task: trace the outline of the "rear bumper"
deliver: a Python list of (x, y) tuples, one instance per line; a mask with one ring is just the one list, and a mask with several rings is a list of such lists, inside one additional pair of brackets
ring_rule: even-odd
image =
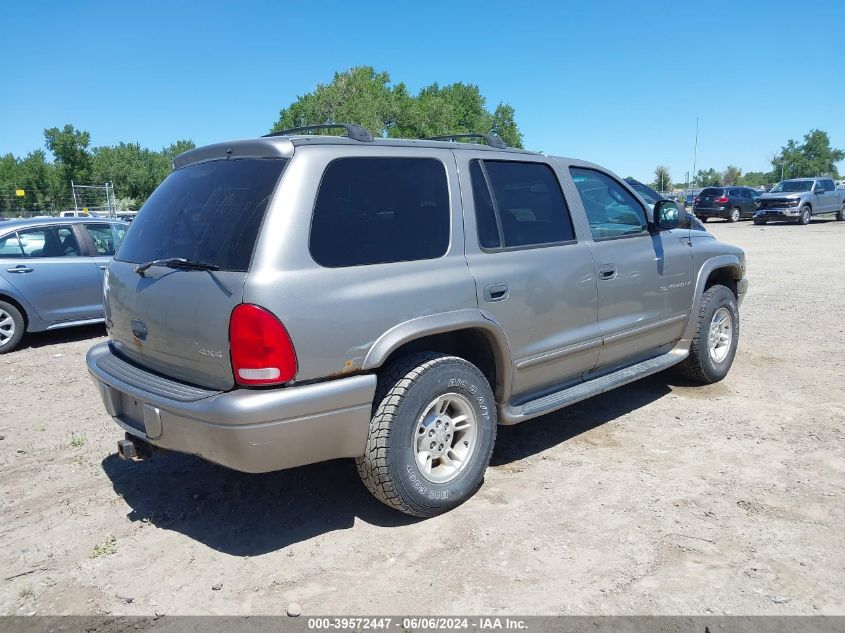
[(208, 391), (161, 377), (129, 364), (113, 353), (107, 342), (92, 348), (87, 355), (87, 364), (107, 412), (126, 431), (160, 448), (192, 454), (239, 471), (256, 473), (273, 471), (331, 459), (363, 455), (367, 437), (376, 382), (376, 375), (359, 375), (307, 385), (267, 390), (238, 389), (228, 392)]
[(702, 218), (718, 217), (725, 218), (729, 216), (732, 207), (718, 208), (706, 208), (694, 207), (693, 212), (697, 217)]

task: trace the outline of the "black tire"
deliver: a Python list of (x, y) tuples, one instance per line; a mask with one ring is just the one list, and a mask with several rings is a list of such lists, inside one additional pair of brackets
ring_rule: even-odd
[(839, 221), (845, 221), (845, 203), (836, 215), (836, 219)]
[(767, 220), (763, 218), (755, 218), (757, 217), (753, 218), (753, 223), (756, 225), (765, 225), (767, 224)]
[(699, 218), (702, 223), (706, 223), (708, 221), (709, 217), (705, 216)]
[(734, 207), (729, 213), (727, 220), (732, 223), (738, 222), (741, 218), (741, 209), (738, 207)]
[[(681, 374), (690, 381), (702, 384), (711, 384), (722, 380), (729, 371), (735, 356), (740, 332), (740, 322), (736, 297), (730, 289), (721, 285), (714, 285), (703, 294), (699, 303), (696, 328), (692, 341), (689, 356), (677, 366)], [(726, 308), (731, 315), (733, 331), (729, 350), (724, 358), (718, 362), (711, 356), (708, 341), (710, 326), (714, 316), (722, 308)]]
[(803, 205), (799, 211), (799, 216), (796, 221), (799, 225), (807, 225), (810, 223), (811, 215), (812, 215), (811, 208), (807, 205)]
[[(459, 505), (479, 489), (491, 457), (496, 434), (497, 415), (494, 396), (487, 380), (478, 368), (461, 358), (425, 351), (400, 359), (382, 370), (374, 400), (374, 409), (365, 454), (356, 460), (359, 474), (370, 492), (388, 506), (413, 516), (428, 517), (442, 513)], [(415, 444), (419, 420), (431, 403), (444, 394), (458, 394), (470, 405), (476, 421), (476, 435), (465, 464), (452, 479), (444, 483), (433, 483), (423, 474), (417, 461)]]
[(0, 324), (0, 354), (4, 354), (12, 351), (18, 347), (25, 333), (25, 321), (19, 309), (14, 305), (4, 301), (0, 301), (0, 321), (5, 321), (4, 315), (9, 315), (5, 318), (11, 318), (11, 323), (8, 323), (4, 326)]

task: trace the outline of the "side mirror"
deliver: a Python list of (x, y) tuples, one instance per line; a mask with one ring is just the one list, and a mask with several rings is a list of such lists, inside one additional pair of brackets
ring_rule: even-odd
[(675, 202), (668, 200), (660, 200), (655, 204), (654, 211), (655, 223), (660, 230), (669, 230), (677, 228), (680, 223), (680, 210)]

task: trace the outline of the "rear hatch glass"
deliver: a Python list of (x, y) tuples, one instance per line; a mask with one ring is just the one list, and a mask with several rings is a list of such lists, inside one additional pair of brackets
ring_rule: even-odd
[(237, 159), (212, 161), (185, 167), (170, 174), (154, 192), (133, 222), (115, 259), (138, 264), (158, 259), (182, 258), (214, 265), (223, 270), (247, 271), (260, 226), (269, 201), (285, 163), (286, 159)]
[(720, 188), (706, 188), (701, 191), (700, 197), (703, 198), (707, 197), (710, 198), (716, 197), (720, 197), (724, 195), (724, 189)]
[[(244, 283), (261, 224), (287, 159), (230, 159), (187, 166), (170, 174), (149, 199), (130, 226), (114, 260), (110, 265), (106, 290), (106, 316), (110, 339), (119, 352), (138, 364), (170, 377), (211, 388), (228, 389), (234, 386), (229, 350), (228, 327), (232, 309), (242, 300)], [(178, 257), (211, 265), (214, 270), (193, 270), (156, 265), (139, 274), (135, 269), (138, 264)]]

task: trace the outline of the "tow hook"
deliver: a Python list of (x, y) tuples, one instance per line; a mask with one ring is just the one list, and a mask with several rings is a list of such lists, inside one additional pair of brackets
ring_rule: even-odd
[(135, 462), (139, 462), (152, 456), (153, 446), (147, 442), (131, 435), (127, 433), (125, 439), (118, 441), (118, 454), (121, 459)]

